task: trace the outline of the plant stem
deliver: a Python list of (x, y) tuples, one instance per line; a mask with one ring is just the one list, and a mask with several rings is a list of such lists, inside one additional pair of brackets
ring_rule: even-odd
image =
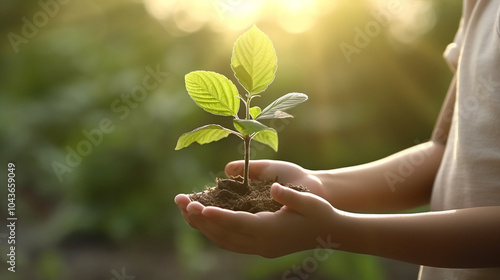
[[(251, 139), (250, 135), (245, 135), (244, 138), (244, 179), (243, 184), (248, 190), (249, 188), (249, 171), (250, 151), (250, 145)], [(247, 95), (247, 100), (245, 103), (246, 110), (245, 115), (245, 119), (248, 120), (250, 119), (250, 110), (251, 94)]]
[(248, 188), (249, 188), (249, 171), (250, 151), (250, 142), (251, 140), (250, 135), (246, 135), (244, 138), (244, 148), (245, 152), (244, 157), (244, 180), (243, 185)]

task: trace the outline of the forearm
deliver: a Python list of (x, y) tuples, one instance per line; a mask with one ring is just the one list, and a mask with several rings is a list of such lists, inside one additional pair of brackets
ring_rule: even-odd
[(352, 167), (326, 171), (313, 171), (313, 174), (319, 178), (323, 185), (327, 200), (336, 208), (348, 211), (363, 212), (381, 212), (402, 210), (418, 206), (429, 202), (431, 192), (434, 179), (440, 164), (444, 149), (444, 145), (430, 141), (405, 150), (383, 159), (370, 163)]
[(484, 267), (500, 267), (500, 206), (484, 207), (425, 213), (392, 215), (388, 214), (374, 214), (370, 215), (345, 213), (342, 224), (337, 223), (330, 228), (332, 233), (341, 232), (338, 242), (342, 245), (337, 249), (353, 252), (374, 255), (417, 264), (439, 267), (461, 268)]
[(456, 78), (453, 78), (442, 107), (430, 141), (416, 146), (381, 160), (371, 163), (349, 168), (345, 168), (331, 171), (318, 171), (313, 173), (322, 182), (325, 192), (325, 198), (337, 208), (349, 211), (372, 212), (396, 211), (415, 207), (429, 202), (432, 186), (443, 155), (447, 140), (454, 108), (456, 95)]

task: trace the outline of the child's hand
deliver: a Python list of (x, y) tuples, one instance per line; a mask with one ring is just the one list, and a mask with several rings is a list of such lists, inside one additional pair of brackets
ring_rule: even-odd
[[(312, 193), (324, 198), (325, 196), (323, 185), (320, 180), (305, 169), (293, 163), (283, 161), (265, 160), (257, 160), (255, 161), (250, 161), (250, 173), (249, 175), (250, 179), (278, 179), (279, 184), (285, 184), (289, 183), (297, 185), (302, 185), (308, 188)], [(227, 177), (243, 176), (244, 161), (234, 161), (227, 164), (225, 170)]]
[[(197, 202), (189, 202), (189, 198), (184, 195), (178, 195), (175, 200), (189, 224), (199, 230), (217, 245), (225, 249), (240, 253), (255, 254), (272, 258), (303, 250), (312, 249), (320, 246), (336, 248), (335, 237), (341, 232), (336, 232), (335, 236), (331, 235), (329, 228), (332, 224), (337, 224), (342, 217), (327, 201), (313, 194), (298, 192), (275, 183), (272, 187), (271, 194), (275, 200), (285, 205), (275, 213), (263, 212), (252, 214), (245, 212), (236, 212), (216, 207), (205, 207)], [(342, 226), (337, 230), (341, 231)]]
[[(299, 166), (290, 162), (270, 160), (256, 160), (254, 161), (250, 161), (250, 179), (273, 179), (278, 178), (278, 181), (283, 184), (289, 183), (297, 185), (302, 185), (306, 187), (314, 194), (324, 198), (325, 194), (322, 183), (317, 177), (310, 174), (306, 170)], [(187, 195), (180, 194), (176, 196), (175, 201), (181, 210), (183, 217), (192, 227), (197, 228), (192, 222), (186, 209), (191, 201)], [(226, 174), (228, 177), (243, 176), (244, 161), (234, 161), (226, 164)]]

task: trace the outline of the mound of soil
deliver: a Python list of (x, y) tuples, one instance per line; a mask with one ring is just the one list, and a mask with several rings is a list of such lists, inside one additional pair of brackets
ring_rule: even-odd
[[(270, 190), (272, 185), (276, 180), (252, 180), (248, 189), (243, 185), (243, 178), (239, 177), (232, 179), (216, 179), (217, 186), (209, 188), (201, 192), (190, 194), (189, 196), (192, 201), (197, 201), (206, 206), (215, 206), (235, 211), (244, 211), (252, 213), (256, 213), (264, 211), (274, 212), (278, 210), (283, 206), (277, 202), (271, 197)], [(305, 186), (298, 186), (287, 184), (284, 186), (303, 192), (310, 192)]]

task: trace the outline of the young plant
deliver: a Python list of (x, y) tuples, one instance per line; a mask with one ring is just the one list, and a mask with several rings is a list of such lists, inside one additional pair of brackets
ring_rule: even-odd
[[(271, 40), (255, 25), (237, 39), (234, 46), (231, 61), (231, 67), (237, 80), (246, 91), (245, 95), (241, 97), (234, 83), (223, 75), (214, 72), (204, 71), (195, 71), (188, 73), (185, 77), (185, 84), (189, 95), (198, 106), (210, 113), (217, 115), (233, 117), (234, 130), (215, 124), (206, 125), (184, 134), (179, 138), (175, 149), (179, 150), (195, 142), (204, 144), (220, 140), (231, 134), (236, 135), (244, 141), (244, 168), (243, 185), (248, 191), (249, 181), (249, 170), (250, 144), (252, 140), (268, 145), (274, 150), (278, 151), (278, 136), (275, 130), (261, 123), (260, 119), (291, 118), (293, 116), (284, 112), (307, 100), (307, 95), (295, 92), (287, 94), (277, 99), (264, 109), (251, 105), (253, 99), (260, 96), (274, 80), (277, 67), (277, 56)], [(245, 117), (239, 117), (240, 100), (245, 108)]]

